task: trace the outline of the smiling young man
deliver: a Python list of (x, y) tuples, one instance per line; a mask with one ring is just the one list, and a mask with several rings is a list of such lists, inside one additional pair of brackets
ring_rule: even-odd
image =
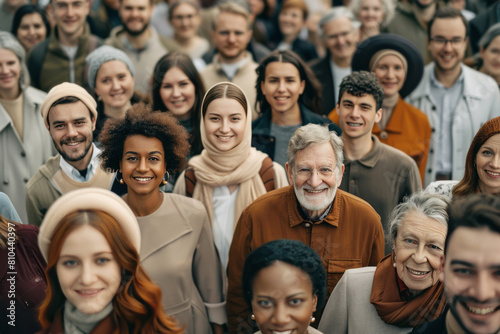
[(53, 87), (63, 82), (72, 82), (84, 87), (88, 87), (88, 80), (85, 65), (85, 59), (87, 55), (97, 47), (102, 46), (102, 42), (97, 36), (91, 35), (89, 26), (86, 22), (90, 9), (90, 0), (51, 0), (52, 16), (56, 24), (49, 37), (44, 41), (36, 45), (30, 53), (27, 63), (33, 86), (47, 92)]
[(230, 333), (253, 333), (252, 328), (255, 324), (250, 318), (251, 311), (245, 301), (242, 290), (241, 280), (244, 261), (250, 252), (266, 242), (278, 239), (286, 239), (299, 240), (312, 248), (320, 255), (328, 276), (328, 294), (332, 291), (346, 269), (376, 265), (383, 255), (384, 247), (384, 237), (380, 218), (370, 205), (359, 198), (337, 189), (341, 182), (344, 169), (342, 147), (342, 140), (325, 125), (308, 124), (297, 129), (290, 140), (286, 168), (290, 186), (271, 191), (257, 199), (243, 211), (235, 230), (229, 253), (228, 270), (228, 285), (227, 308)]
[(467, 149), (477, 131), (489, 119), (500, 116), (500, 92), (496, 83), (492, 78), (469, 67), (462, 64), (468, 41), (468, 27), (467, 22), (458, 9), (448, 7), (438, 10), (429, 23), (428, 38), (428, 48), (434, 61), (425, 67), (422, 79), (417, 87), (407, 98), (407, 102), (424, 112), (428, 117), (432, 130), (430, 147), (427, 163), (424, 184), (427, 185), (436, 180), (460, 180), (464, 174)]
[[(28, 182), (26, 188), (26, 204), (29, 224), (40, 225), (46, 212), (50, 206), (57, 198), (70, 191), (86, 187), (97, 187), (111, 190), (115, 181), (115, 174), (106, 172), (100, 167), (100, 151), (93, 143), (93, 132), (95, 128), (97, 116), (95, 100), (80, 86), (69, 83), (64, 83), (54, 87), (48, 94), (41, 107), (41, 114), (46, 127), (49, 132), (55, 147), (59, 154), (51, 158), (42, 166)], [(113, 190), (118, 193), (122, 192), (115, 186)]]
[(154, 5), (152, 0), (120, 0), (119, 15), (123, 24), (115, 28), (110, 32), (110, 37), (104, 42), (108, 45), (112, 46), (125, 52), (131, 60), (136, 70), (135, 77), (135, 89), (140, 92), (149, 93), (150, 89), (150, 81), (156, 62), (169, 51), (168, 48), (169, 43), (166, 38), (158, 34), (154, 27), (150, 23), (153, 13)]
[(487, 334), (500, 332), (500, 199), (496, 196), (480, 194), (458, 200), (449, 205), (448, 210), (449, 215), (448, 230), (445, 242), (444, 255), (441, 256), (440, 279), (444, 284), (444, 291), (448, 301), (449, 310), (436, 320), (416, 329), (411, 333), (420, 334), (428, 334), (466, 333)]
[(257, 114), (254, 107), (256, 98), (255, 83), (257, 76), (255, 72), (257, 65), (253, 60), (251, 53), (247, 51), (247, 47), (252, 38), (251, 21), (249, 12), (241, 6), (235, 3), (228, 2), (219, 6), (217, 13), (213, 21), (211, 36), (217, 52), (212, 61), (200, 74), (204, 84), (207, 89), (219, 82), (226, 81), (231, 82), (239, 86), (245, 93), (249, 101), (253, 111), (253, 119), (257, 118)]
[[(381, 217), (385, 235), (389, 234), (389, 216), (396, 205), (402, 202), (405, 197), (421, 189), (421, 181), (418, 168), (414, 160), (406, 154), (381, 142), (372, 132), (374, 124), (381, 120), (382, 112), (382, 102), (384, 98), (384, 91), (380, 85), (375, 74), (361, 70), (344, 78), (339, 88), (339, 98), (336, 110), (339, 116), (339, 124), (342, 130), (342, 138), (344, 143), (345, 169), (344, 176), (339, 188), (363, 199), (371, 205)], [(385, 254), (391, 253), (391, 246), (386, 244)]]

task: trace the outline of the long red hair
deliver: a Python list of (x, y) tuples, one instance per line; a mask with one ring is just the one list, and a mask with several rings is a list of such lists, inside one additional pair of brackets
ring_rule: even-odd
[(61, 289), (56, 270), (56, 265), (64, 242), (67, 236), (78, 227), (86, 224), (98, 230), (107, 240), (122, 271), (122, 280), (121, 285), (113, 301), (113, 318), (117, 329), (116, 333), (182, 333), (182, 329), (178, 328), (176, 321), (164, 313), (161, 302), (161, 290), (149, 278), (141, 266), (138, 253), (129, 240), (120, 225), (113, 217), (106, 213), (98, 210), (81, 210), (66, 215), (59, 224), (55, 232), (49, 247), (46, 273), (48, 285), (46, 293), (46, 298), (40, 308), (39, 321), (44, 329), (48, 328), (53, 321), (56, 314), (64, 305), (66, 298)]

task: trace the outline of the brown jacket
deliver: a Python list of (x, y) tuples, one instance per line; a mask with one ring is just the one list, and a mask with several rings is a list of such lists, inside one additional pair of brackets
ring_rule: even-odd
[(315, 250), (321, 256), (328, 278), (327, 285), (328, 295), (332, 291), (346, 269), (357, 268), (367, 266), (375, 266), (384, 255), (384, 235), (380, 217), (370, 205), (361, 199), (338, 189), (336, 197), (330, 211), (324, 220), (315, 224), (304, 220), (299, 213), (298, 205), (293, 186), (288, 186), (268, 193), (260, 197), (244, 210), (240, 218), (234, 234), (229, 254), (228, 271), (229, 285), (227, 299), (227, 310), (230, 333), (244, 333), (253, 326), (250, 320), (250, 307), (246, 304), (241, 287), (241, 278), (244, 261), (250, 252), (266, 242), (278, 239), (289, 239), (301, 241)]

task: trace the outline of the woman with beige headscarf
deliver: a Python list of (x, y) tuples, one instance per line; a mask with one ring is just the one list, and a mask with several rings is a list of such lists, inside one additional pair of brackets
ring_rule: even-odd
[(210, 217), (215, 244), (218, 249), (223, 265), (226, 266), (234, 229), (243, 210), (257, 198), (268, 191), (287, 185), (286, 174), (282, 166), (274, 162), (265, 154), (251, 147), (251, 128), (252, 116), (251, 107), (244, 93), (238, 86), (228, 82), (221, 82), (211, 87), (207, 92), (202, 103), (200, 131), (204, 148), (201, 154), (190, 159), (187, 170), (180, 176), (174, 189), (175, 193), (187, 195), (199, 200), (205, 205)]

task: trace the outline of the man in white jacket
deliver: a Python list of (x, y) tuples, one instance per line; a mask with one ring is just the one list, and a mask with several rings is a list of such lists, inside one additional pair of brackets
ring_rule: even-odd
[(436, 180), (459, 180), (463, 177), (465, 166), (465, 159), (470, 144), (475, 134), (486, 121), (500, 115), (500, 93), (497, 85), (491, 77), (474, 70), (462, 64), (468, 42), (468, 26), (466, 20), (457, 9), (447, 7), (438, 10), (428, 25), (428, 45), (433, 61), (425, 67), (424, 75), (418, 87), (408, 96), (407, 101), (424, 112), (428, 116), (432, 129), (431, 143), (425, 176), (425, 185)]

